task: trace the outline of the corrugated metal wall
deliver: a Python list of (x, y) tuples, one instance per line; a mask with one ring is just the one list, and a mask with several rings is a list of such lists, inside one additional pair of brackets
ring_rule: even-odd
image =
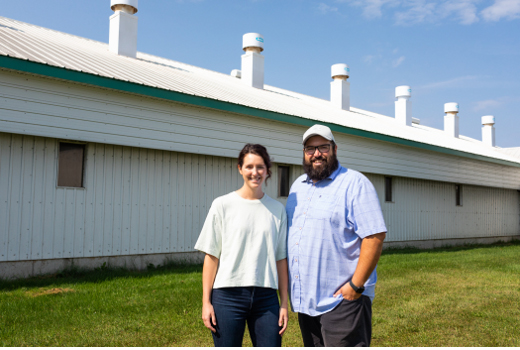
[(518, 191), (512, 190), (466, 185), (462, 185), (462, 206), (457, 206), (455, 200), (455, 184), (398, 177), (393, 177), (393, 202), (384, 202), (384, 176), (371, 174), (366, 174), (377, 190), (388, 231), (386, 241), (435, 240), (439, 239), (472, 238), (520, 235), (520, 197)]
[[(192, 251), (212, 200), (218, 196), (237, 189), (243, 184), (236, 167), (236, 159), (93, 143), (88, 143), (86, 149), (84, 188), (57, 188), (58, 139), (0, 133), (0, 261), (10, 261), (181, 252)], [(384, 176), (367, 174), (377, 189), (389, 231), (387, 241), (396, 241), (519, 235), (520, 205), (518, 191), (463, 185), (463, 207), (455, 207), (454, 184), (394, 177), (394, 203), (384, 203)], [(278, 164), (274, 164), (272, 178), (266, 188), (267, 194), (285, 204), (285, 198), (277, 198)], [(291, 183), (303, 172), (302, 167), (292, 165), (291, 170)]]
[[(13, 134), (0, 133), (0, 261), (6, 261), (160, 253), (192, 251), (208, 210), (214, 198), (239, 188), (243, 182), (237, 170), (235, 159), (92, 143), (87, 144), (85, 165), (84, 188), (69, 188), (57, 187), (57, 174), (58, 140)], [(273, 166), (273, 177), (266, 188), (266, 193), (277, 199), (277, 166)]]

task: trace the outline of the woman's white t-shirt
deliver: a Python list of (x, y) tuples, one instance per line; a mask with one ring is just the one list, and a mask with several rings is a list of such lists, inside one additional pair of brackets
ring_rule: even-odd
[(264, 194), (261, 200), (248, 200), (243, 198), (235, 192), (214, 199), (195, 247), (196, 249), (219, 258), (219, 265), (213, 288), (237, 287), (254, 286), (278, 289), (278, 283), (276, 262), (287, 257), (286, 247), (287, 225), (287, 219), (284, 205)]

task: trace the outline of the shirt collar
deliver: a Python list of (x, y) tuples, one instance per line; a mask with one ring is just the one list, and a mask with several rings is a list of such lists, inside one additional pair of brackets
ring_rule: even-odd
[[(342, 167), (338, 160), (338, 168), (328, 177), (325, 179), (333, 181), (341, 171)], [(309, 178), (308, 174), (307, 176), (302, 182), (310, 183), (313, 181)], [(316, 183), (319, 183), (324, 180), (321, 180)]]

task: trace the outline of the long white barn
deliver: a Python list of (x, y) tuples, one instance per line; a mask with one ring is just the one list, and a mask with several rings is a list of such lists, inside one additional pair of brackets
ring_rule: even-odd
[(193, 248), (212, 200), (239, 187), (242, 182), (236, 169), (236, 156), (246, 142), (261, 143), (267, 147), (274, 161), (273, 177), (267, 187), (268, 194), (284, 203), (287, 184), (302, 173), (301, 136), (307, 128), (317, 123), (330, 126), (337, 140), (341, 164), (365, 173), (377, 188), (388, 229), (386, 245), (437, 246), (441, 245), (516, 239), (520, 237), (520, 153), (518, 148), (504, 149), (462, 136), (450, 136), (447, 132), (350, 107), (344, 109), (328, 101), (265, 85), (255, 88), (242, 79), (138, 52), (133, 55), (114, 53), (110, 45), (0, 17), (0, 278), (31, 275), (56, 271), (72, 264), (96, 267), (106, 261), (110, 264), (141, 268), (150, 263), (159, 264), (166, 259), (199, 259)]

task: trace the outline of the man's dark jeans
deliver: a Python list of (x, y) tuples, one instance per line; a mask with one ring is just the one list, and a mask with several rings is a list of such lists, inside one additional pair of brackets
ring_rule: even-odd
[(212, 333), (215, 346), (219, 347), (242, 346), (242, 344), (246, 321), (247, 323), (253, 346), (268, 347), (277, 347), (281, 346), (281, 337), (278, 333), (282, 327), (278, 327), (279, 313), (279, 304), (276, 290), (270, 288), (252, 287), (233, 287), (216, 289), (212, 290), (212, 304), (215, 312), (217, 325), (216, 328), (216, 333)]

